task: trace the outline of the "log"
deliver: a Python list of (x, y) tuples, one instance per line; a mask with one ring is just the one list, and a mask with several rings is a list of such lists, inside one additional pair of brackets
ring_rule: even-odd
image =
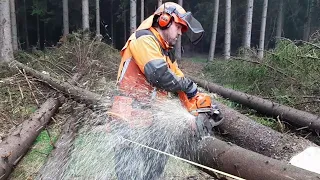
[(205, 81), (194, 77), (190, 77), (192, 80), (209, 91), (220, 95), (223, 97), (244, 105), (248, 107), (256, 110), (262, 114), (271, 115), (269, 116), (278, 117), (282, 120), (303, 128), (308, 128), (312, 130), (320, 131), (320, 117), (316, 115), (303, 111), (299, 110), (283, 105), (251, 95), (223, 87), (216, 84)]
[(50, 75), (43, 74), (15, 60), (13, 62), (8, 65), (11, 67), (16, 67), (22, 69), (23, 69), (29, 74), (37, 78), (43, 82), (47, 84), (53, 88), (67, 95), (70, 95), (76, 99), (76, 100), (80, 100), (85, 101), (85, 103), (90, 105), (102, 103), (106, 105), (111, 104), (108, 99), (104, 98), (100, 95), (92, 92), (85, 89), (80, 88), (71, 84), (57, 79), (49, 76)]
[[(252, 147), (258, 152), (262, 152), (273, 157), (280, 156), (279, 160), (280, 159), (288, 160), (292, 153), (297, 153), (304, 149), (308, 146), (312, 145), (317, 146), (312, 143), (306, 140), (291, 137), (291, 136), (277, 132), (269, 128), (256, 123), (245, 116), (231, 109), (219, 104), (225, 116), (225, 122), (221, 125), (224, 129), (228, 130), (226, 126), (228, 126), (227, 123), (232, 124), (237, 121), (240, 124), (244, 124), (237, 129), (234, 127), (232, 125), (228, 135), (232, 134), (232, 137), (242, 136), (239, 138), (239, 142), (243, 142), (245, 147)], [(89, 91), (78, 88), (66, 83), (57, 80), (49, 76), (43, 75), (36, 71), (21, 64), (18, 64), (18, 67), (23, 68), (29, 73), (37, 77), (47, 83), (53, 87), (62, 91), (67, 94), (71, 94), (76, 97), (80, 99), (84, 100), (85, 103), (96, 103), (100, 101), (101, 97), (98, 95)], [(209, 154), (205, 154), (201, 157), (210, 157)], [(200, 159), (199, 163), (206, 162), (204, 159)], [(230, 169), (234, 167), (233, 163), (231, 166)], [(269, 139), (264, 142), (264, 138)], [(247, 172), (251, 169), (248, 167)], [(251, 127), (253, 131), (249, 131)], [(242, 127), (248, 127), (246, 128), (240, 128)], [(212, 157), (215, 154), (211, 154)], [(232, 132), (234, 129), (235, 133)], [(261, 133), (259, 131), (262, 129)], [(228, 161), (229, 159), (224, 160)], [(200, 150), (202, 151), (202, 147)], [(284, 150), (280, 149), (283, 148)], [(220, 160), (224, 161), (223, 159)]]
[(263, 125), (253, 120), (233, 109), (217, 101), (213, 100), (213, 103), (217, 104), (221, 110), (224, 117), (224, 122), (217, 128), (222, 131), (221, 136), (234, 143), (242, 147), (264, 155), (270, 157), (281, 160), (288, 161), (296, 154), (301, 152), (307, 148), (311, 146), (318, 147), (317, 145), (303, 138), (300, 138), (292, 134), (287, 134), (281, 133)]
[(50, 98), (31, 116), (30, 120), (26, 120), (21, 124), (10, 134), (0, 143), (0, 180), (3, 180), (7, 178), (11, 172), (12, 169), (25, 154), (29, 149), (29, 148), (33, 143), (41, 131), (50, 120), (53, 115), (59, 107), (61, 103), (58, 99)]
[[(306, 180), (306, 179), (310, 180), (314, 179), (316, 180), (320, 179), (320, 175), (316, 173), (305, 170), (286, 163), (259, 154), (242, 148), (238, 146), (220, 140), (212, 137), (208, 137), (200, 142), (198, 152), (198, 162), (209, 167), (217, 169), (224, 172), (227, 172), (233, 175), (250, 180), (262, 179), (265, 180)], [(209, 174), (216, 175), (211, 173)]]
[(51, 154), (44, 165), (42, 167), (38, 175), (37, 179), (43, 179), (41, 180), (50, 179), (62, 179), (63, 174), (66, 169), (65, 165), (67, 164), (68, 159), (70, 156), (70, 151), (72, 150), (73, 142), (75, 138), (76, 134), (76, 124), (77, 120), (75, 116), (74, 115), (68, 119), (64, 125), (61, 134), (62, 134), (58, 140), (55, 145), (55, 149), (51, 152)]

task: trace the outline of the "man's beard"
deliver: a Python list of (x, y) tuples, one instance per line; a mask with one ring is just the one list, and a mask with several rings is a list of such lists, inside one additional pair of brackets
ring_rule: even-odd
[(177, 39), (179, 38), (173, 38), (175, 39), (171, 39), (169, 42), (169, 45), (172, 46), (173, 46), (177, 43)]

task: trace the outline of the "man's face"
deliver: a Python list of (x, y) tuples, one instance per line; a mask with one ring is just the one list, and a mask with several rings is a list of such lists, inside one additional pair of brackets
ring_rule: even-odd
[(168, 29), (164, 30), (164, 39), (168, 42), (170, 46), (174, 46), (176, 44), (178, 37), (182, 35), (182, 25), (178, 23), (174, 22), (173, 21), (171, 25)]

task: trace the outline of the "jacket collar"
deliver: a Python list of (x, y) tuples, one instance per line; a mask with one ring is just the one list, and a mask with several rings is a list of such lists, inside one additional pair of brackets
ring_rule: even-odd
[(159, 42), (162, 48), (166, 50), (169, 50), (173, 48), (173, 47), (170, 46), (167, 41), (165, 41), (158, 31), (153, 27), (150, 27), (150, 31), (152, 32)]

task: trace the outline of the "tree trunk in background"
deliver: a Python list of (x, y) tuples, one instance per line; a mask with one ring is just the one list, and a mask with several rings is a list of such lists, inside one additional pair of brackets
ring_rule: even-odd
[(267, 14), (268, 4), (268, 0), (264, 0), (262, 16), (261, 24), (260, 37), (259, 44), (258, 57), (259, 59), (263, 59), (264, 51), (265, 34), (266, 26)]
[(36, 44), (37, 48), (41, 49), (40, 48), (40, 19), (38, 14), (36, 15), (37, 27), (37, 46)]
[(225, 59), (229, 59), (230, 57), (231, 41), (231, 0), (226, 0), (226, 8), (225, 31), (225, 40), (224, 44), (225, 42), (224, 53), (224, 57)]
[(162, 5), (162, 0), (158, 0), (158, 7)]
[(114, 48), (115, 46), (114, 37), (115, 37), (114, 33), (114, 29), (113, 25), (114, 27), (113, 14), (113, 1), (115, 0), (111, 0), (111, 15), (110, 13), (111, 21), (111, 28), (110, 26), (111, 30), (111, 44)]
[(141, 0), (141, 24), (143, 22), (144, 18), (144, 0)]
[(23, 16), (24, 20), (24, 29), (25, 37), (26, 49), (29, 49), (29, 43), (28, 28), (27, 13), (27, 9), (26, 0), (23, 0), (24, 4), (24, 18)]
[(89, 31), (89, 4), (88, 0), (82, 0), (82, 20), (83, 30), (86, 31), (86, 30)]
[(96, 34), (97, 38), (99, 36), (101, 36), (100, 29), (100, 3), (99, 5), (100, 1), (101, 0), (96, 0)]
[(17, 32), (16, 15), (15, 4), (15, 0), (10, 0), (10, 5), (11, 19), (11, 23), (12, 39), (13, 51), (19, 50), (18, 49), (18, 39)]
[(12, 44), (11, 27), (10, 6), (10, 4), (9, 0), (1, 0), (0, 3), (0, 62), (11, 62), (13, 59), (13, 52), (12, 48), (13, 48)]
[(282, 33), (283, 19), (283, 7), (284, 3), (283, 0), (280, 0), (279, 3), (279, 8), (277, 22), (277, 26), (276, 37), (277, 41), (280, 37), (281, 38)]
[(69, 33), (69, 17), (68, 4), (68, 0), (63, 0), (63, 36), (67, 36)]
[(304, 25), (304, 29), (303, 38), (304, 41), (309, 41), (311, 26), (312, 16), (314, 9), (314, 0), (308, 0), (308, 5), (307, 20)]
[(243, 46), (245, 50), (245, 54), (244, 55), (246, 56), (249, 49), (250, 49), (251, 41), (251, 37), (252, 23), (253, 7), (254, 0), (247, 0), (247, 8), (246, 17), (244, 33), (243, 40)]
[[(175, 57), (178, 63), (179, 62), (181, 61), (181, 55), (182, 57), (181, 52), (181, 36), (179, 36), (177, 42), (175, 46)], [(182, 6), (183, 4), (183, 0), (179, 0), (178, 3), (178, 4)]]
[(124, 30), (124, 45), (126, 43), (127, 39), (127, 33), (126, 35), (127, 31), (126, 14), (126, 10), (123, 11), (123, 17), (122, 15), (123, 20)]
[(212, 34), (210, 46), (208, 61), (213, 61), (215, 52), (216, 41), (217, 29), (218, 22), (219, 8), (219, 0), (215, 0), (214, 9), (214, 14), (213, 23)]
[(136, 4), (137, 6), (136, 0), (130, 0), (130, 34), (134, 33), (134, 32), (136, 29), (136, 21), (137, 17), (136, 10)]

